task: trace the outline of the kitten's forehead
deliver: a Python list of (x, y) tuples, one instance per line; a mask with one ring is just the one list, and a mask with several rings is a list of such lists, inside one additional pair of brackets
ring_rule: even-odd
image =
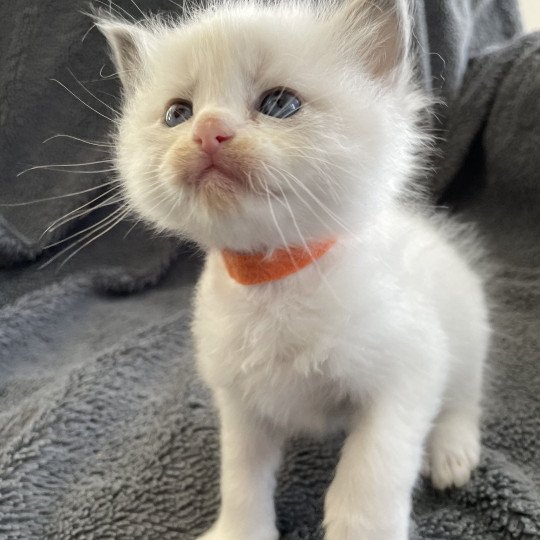
[(291, 86), (298, 75), (298, 66), (303, 64), (308, 50), (306, 34), (309, 30), (305, 20), (299, 20), (297, 25), (292, 21), (285, 21), (263, 13), (252, 15), (227, 13), (208, 18), (199, 22), (174, 31), (162, 44), (156, 65), (159, 82), (184, 93), (194, 100), (205, 102), (221, 101), (220, 104), (237, 103), (240, 97), (246, 97), (273, 86)]

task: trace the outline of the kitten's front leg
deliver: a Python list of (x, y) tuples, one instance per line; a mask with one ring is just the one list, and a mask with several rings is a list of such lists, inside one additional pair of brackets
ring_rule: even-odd
[(280, 460), (283, 437), (258, 421), (243, 409), (240, 403), (221, 393), (217, 398), (221, 422), (221, 507), (218, 519), (212, 528), (198, 540), (277, 540), (279, 536), (275, 524), (275, 514), (273, 496), (275, 485), (275, 474)]
[(354, 420), (352, 429), (344, 445), (336, 473), (325, 499), (325, 518), (326, 540), (407, 540), (412, 489), (420, 467), (423, 441), (429, 428), (430, 421), (435, 411), (429, 404), (410, 402), (414, 410), (409, 410), (393, 398), (372, 405)]

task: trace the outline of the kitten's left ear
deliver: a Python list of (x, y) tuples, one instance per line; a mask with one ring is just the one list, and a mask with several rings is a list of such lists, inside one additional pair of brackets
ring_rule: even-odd
[(385, 78), (405, 66), (408, 60), (411, 37), (411, 18), (409, 10), (409, 0), (344, 0), (340, 8), (333, 18), (333, 23), (336, 35), (346, 48), (353, 51), (375, 77), (381, 77)]
[(106, 38), (112, 53), (112, 58), (123, 86), (128, 91), (133, 89), (139, 80), (144, 63), (146, 51), (152, 36), (151, 32), (140, 26), (125, 22), (111, 19), (104, 19), (97, 17), (95, 23), (97, 27)]

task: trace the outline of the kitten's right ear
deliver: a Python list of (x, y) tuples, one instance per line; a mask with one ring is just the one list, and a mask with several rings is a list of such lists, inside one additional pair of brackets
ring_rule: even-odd
[(357, 55), (373, 75), (378, 78), (385, 78), (397, 72), (407, 64), (410, 48), (412, 23), (409, 0), (343, 0), (332, 18), (334, 31), (340, 43), (344, 44), (346, 49)]
[(129, 23), (112, 19), (107, 19), (96, 17), (95, 22), (96, 26), (106, 38), (112, 53), (112, 58), (123, 86), (128, 91), (134, 88), (140, 75), (144, 62), (144, 57), (146, 48), (151, 35), (149, 31), (139, 26)]

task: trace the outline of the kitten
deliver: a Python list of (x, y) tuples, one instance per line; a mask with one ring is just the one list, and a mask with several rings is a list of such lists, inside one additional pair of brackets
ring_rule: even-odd
[(274, 478), (285, 438), (298, 433), (323, 435), (344, 428), (349, 431), (335, 475), (326, 496), (324, 523), (327, 540), (407, 539), (412, 490), (426, 449), (425, 467), (437, 489), (464, 485), (479, 460), (479, 424), (482, 369), (488, 346), (489, 324), (481, 280), (440, 226), (403, 202), (425, 138), (417, 126), (425, 101), (412, 82), (408, 12), (400, 0), (346, 0), (342, 2), (218, 3), (175, 22), (153, 19), (137, 25), (101, 18), (97, 24), (110, 43), (125, 95), (117, 136), (117, 161), (128, 200), (140, 215), (155, 225), (196, 241), (207, 251), (206, 265), (198, 286), (193, 327), (200, 372), (214, 393), (221, 420), (221, 510), (214, 527), (200, 538), (207, 540), (277, 540), (273, 500)]

